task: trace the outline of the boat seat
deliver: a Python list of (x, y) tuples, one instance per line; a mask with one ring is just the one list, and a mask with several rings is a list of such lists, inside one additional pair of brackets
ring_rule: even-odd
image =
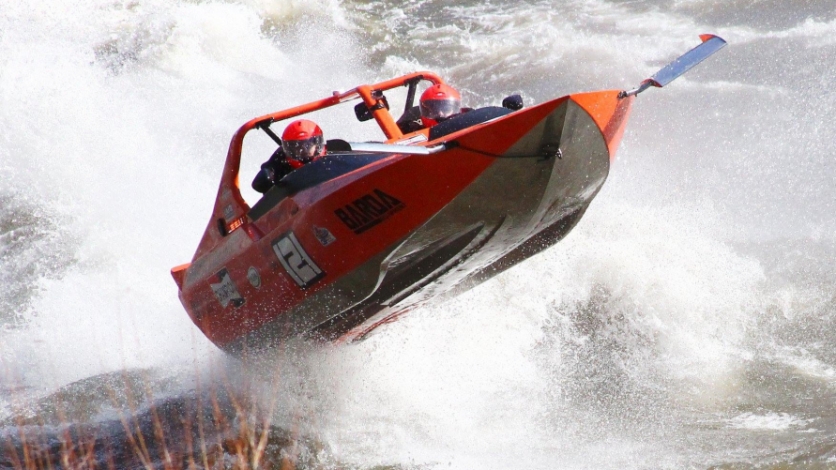
[(402, 133), (407, 134), (418, 130), (422, 128), (420, 109), (419, 106), (413, 106), (404, 112), (399, 118), (396, 123)]

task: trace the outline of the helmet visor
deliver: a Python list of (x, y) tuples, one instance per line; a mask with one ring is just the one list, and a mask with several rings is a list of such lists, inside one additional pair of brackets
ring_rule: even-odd
[(324, 140), (322, 135), (318, 135), (302, 140), (282, 140), (282, 148), (286, 156), (291, 159), (299, 161), (308, 161), (321, 154), (324, 144)]
[(459, 113), (461, 109), (461, 104), (459, 100), (451, 99), (446, 99), (442, 100), (426, 100), (421, 102), (420, 105), (421, 113), (422, 117), (438, 121), (446, 119), (455, 114)]

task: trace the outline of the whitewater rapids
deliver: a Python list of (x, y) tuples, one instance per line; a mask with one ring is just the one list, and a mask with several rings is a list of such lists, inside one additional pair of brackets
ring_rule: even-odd
[[(21, 2), (0, 6), (0, 355), (0, 436), (15, 435), (21, 420), (58, 426), (115, 419), (113, 399), (102, 385), (124, 376), (151, 383), (144, 397), (188, 401), (211, 383), (240, 382), (272, 406), (272, 426), (296, 430), (325, 449), (318, 465), (412, 468), (588, 469), (836, 466), (836, 167), (831, 139), (836, 133), (836, 11), (831, 2), (604, 0), (502, 2), (377, 0), (250, 0), (246, 1), (56, 0), (44, 3)], [(560, 244), (451, 302), (416, 311), (359, 344), (312, 350), (301, 344), (247, 376), (202, 337), (180, 306), (168, 269), (189, 259), (207, 223), (230, 137), (240, 124), (253, 117), (414, 70), (432, 69), (462, 91), (465, 106), (495, 105), (507, 94), (520, 93), (529, 105), (572, 92), (611, 88), (628, 89), (698, 42), (698, 33), (724, 36), (730, 46), (666, 88), (645, 92), (638, 99), (607, 183), (575, 230)], [(246, 143), (242, 165), (244, 187), (273, 149), (264, 136)], [(354, 131), (351, 122), (324, 115), (319, 122), (329, 138), (369, 138)], [(38, 404), (59, 391), (64, 404), (89, 410), (62, 418)]]

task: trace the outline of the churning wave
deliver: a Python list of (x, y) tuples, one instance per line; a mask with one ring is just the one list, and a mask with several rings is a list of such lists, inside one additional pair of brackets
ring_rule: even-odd
[[(153, 410), (170, 410), (170, 417), (201, 415), (199, 383), (231, 384), (233, 392), (221, 411), (234, 413), (236, 393), (264, 405), (278, 443), (292, 429), (314, 463), (411, 468), (676, 468), (720, 465), (825, 464), (833, 459), (836, 342), (834, 286), (836, 169), (826, 136), (834, 134), (835, 12), (824, 3), (619, 1), (535, 2), (273, 1), (80, 1), (4, 6), (0, 19), (0, 279), (0, 409), (7, 437), (26, 426), (99, 423), (125, 437), (120, 412), (154, 428)], [(258, 115), (408, 71), (430, 68), (449, 78), (471, 106), (495, 104), (505, 95), (520, 91), (528, 104), (584, 89), (629, 88), (696, 42), (704, 31), (722, 34), (732, 45), (676, 83), (641, 95), (606, 186), (576, 229), (559, 245), (450, 302), (418, 310), (355, 345), (317, 349), (295, 344), (239, 374), (240, 364), (223, 358), (196, 330), (181, 307), (167, 270), (189, 257), (205, 226), (230, 136), (243, 121)], [(243, 182), (272, 150), (268, 139), (255, 139), (245, 147)], [(320, 123), (329, 136), (355, 138), (351, 123), (325, 116)], [(78, 414), (60, 416), (47, 404), (57, 396)], [(228, 437), (214, 458), (233, 459), (235, 436)], [(119, 399), (135, 392), (133, 410)], [(218, 426), (218, 435), (243, 429)]]

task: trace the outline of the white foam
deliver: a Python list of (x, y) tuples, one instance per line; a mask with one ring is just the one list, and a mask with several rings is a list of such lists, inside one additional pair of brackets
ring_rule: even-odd
[[(4, 141), (0, 147), (11, 190), (58, 214), (75, 241), (74, 263), (56, 277), (43, 277), (29, 311), (23, 314), (27, 327), (3, 336), (2, 356), (16, 370), (13, 380), (50, 387), (108, 370), (193, 360), (216, 351), (191, 323), (177, 299), (176, 288), (167, 271), (173, 266), (188, 261), (206, 224), (230, 136), (243, 121), (327, 93), (333, 83), (349, 82), (355, 66), (351, 53), (330, 61), (337, 68), (323, 71), (322, 62), (330, 53), (311, 43), (288, 51), (260, 30), (263, 19), (255, 9), (240, 4), (156, 2), (116, 3), (88, 1), (54, 5), (52, 11), (15, 10), (4, 16), (2, 94)], [(317, 30), (321, 42), (339, 42), (340, 30)], [(267, 158), (271, 149), (249, 155), (253, 166)], [(298, 77), (319, 75), (300, 89)], [(44, 33), (54, 27), (56, 36)]]
[(794, 368), (799, 372), (804, 375), (826, 381), (832, 384), (836, 385), (836, 367), (823, 361), (815, 356), (814, 352), (810, 351), (803, 347), (786, 346), (778, 349), (776, 353), (776, 358), (782, 362)]
[[(1, 387), (52, 387), (107, 370), (219, 360), (218, 355), (191, 323), (179, 303), (168, 269), (189, 259), (206, 224), (231, 133), (246, 119), (400, 73), (428, 67), (448, 76), (472, 105), (495, 104), (506, 94), (522, 90), (528, 104), (583, 89), (631, 86), (696, 43), (696, 33), (716, 31), (732, 45), (676, 85), (641, 95), (608, 183), (573, 233), (558, 246), (445, 305), (415, 311), (360, 344), (312, 354), (280, 395), (285, 416), (302, 409), (306, 428), (322, 434), (341, 459), (364, 466), (393, 464), (461, 468), (492, 467), (529, 468), (683, 468), (712, 460), (712, 449), (691, 460), (675, 442), (692, 433), (693, 410), (711, 412), (739, 391), (740, 372), (755, 359), (779, 359), (810, 376), (832, 381), (832, 363), (795, 349), (776, 356), (771, 331), (803, 317), (811, 302), (805, 289), (768, 290), (761, 264), (736, 252), (726, 241), (789, 232), (827, 238), (833, 225), (830, 189), (832, 153), (820, 136), (830, 134), (832, 74), (809, 80), (785, 74), (787, 60), (809, 49), (777, 49), (752, 27), (713, 27), (680, 13), (654, 7), (637, 13), (628, 5), (595, 0), (566, 4), (460, 5), (418, 2), (252, 1), (208, 2), (62, 0), (46, 3), (7, 2), (0, 14), (0, 189), (46, 206), (65, 232), (75, 263), (40, 280), (25, 328), (0, 332)], [(832, 22), (812, 19), (789, 30), (770, 32), (769, 41), (799, 40), (827, 56)], [(786, 413), (745, 413), (729, 420), (729, 428), (750, 431), (798, 429), (809, 421)], [(264, 137), (247, 140), (243, 167), (255, 168), (273, 148)], [(351, 137), (343, 120), (325, 117), (320, 123), (329, 136)], [(772, 324), (762, 318), (774, 306), (780, 313)], [(726, 443), (710, 441), (692, 447), (720, 449)], [(833, 293), (819, 291), (816, 306)], [(810, 197), (794, 200), (793, 187)], [(757, 222), (740, 222), (740, 212)]]
[[(676, 413), (674, 403), (686, 400), (690, 405), (724, 398), (724, 382), (737, 380), (739, 355), (749, 320), (757, 308), (757, 286), (763, 275), (757, 263), (738, 256), (712, 238), (694, 232), (693, 222), (679, 219), (675, 210), (638, 210), (611, 203), (595, 209), (561, 245), (442, 306), (414, 312), (357, 345), (329, 352), (327, 360), (317, 364), (315, 376), (332, 394), (314, 419), (316, 428), (325, 431), (342, 457), (380, 465), (402, 461), (406, 454), (421, 461), (451, 461), (454, 468), (480, 467), (498, 458), (510, 465), (525, 461), (527, 468), (548, 468), (557, 453), (568, 462), (587, 454), (604, 439), (623, 440), (595, 462), (605, 466), (642, 452), (643, 444), (588, 425), (594, 410), (574, 415), (570, 410), (601, 406), (608, 413)], [(612, 387), (666, 390), (651, 407), (626, 395), (607, 406), (570, 382), (592, 378), (617, 381)], [(583, 328), (583, 309), (601, 287), (609, 294), (602, 312), (605, 324), (593, 331)], [(596, 343), (613, 349), (595, 352)], [(556, 329), (547, 326), (556, 322), (565, 325)], [(602, 400), (610, 391), (600, 389)]]
[(798, 428), (803, 427), (815, 420), (809, 419), (803, 419), (787, 413), (782, 413), (770, 412), (762, 414), (758, 414), (747, 412), (730, 419), (728, 422), (729, 427), (739, 429), (743, 429), (761, 431), (784, 431), (793, 428)]

